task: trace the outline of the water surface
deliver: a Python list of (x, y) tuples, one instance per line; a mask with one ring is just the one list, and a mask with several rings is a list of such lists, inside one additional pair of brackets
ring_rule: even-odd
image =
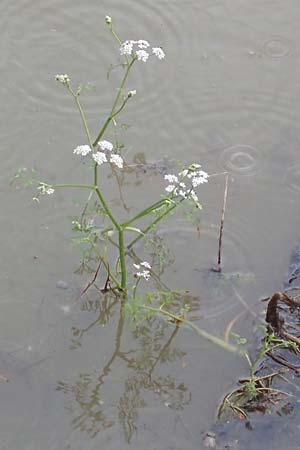
[[(61, 191), (39, 203), (32, 202), (33, 192), (9, 186), (11, 175), (20, 167), (36, 167), (42, 176), (53, 182), (86, 180), (88, 171), (72, 154), (72, 149), (85, 142), (77, 114), (64, 89), (53, 81), (56, 73), (68, 73), (75, 82), (89, 82), (96, 86), (93, 92), (85, 94), (84, 103), (94, 135), (110, 106), (119, 79), (117, 71), (107, 80), (106, 75), (109, 65), (117, 60), (117, 49), (104, 24), (104, 14), (111, 14), (122, 39), (146, 39), (166, 50), (166, 60), (138, 66), (130, 78), (128, 88), (137, 90), (138, 94), (120, 119), (131, 126), (121, 134), (126, 160), (133, 164), (142, 156), (148, 162), (166, 159), (200, 163), (209, 174), (229, 172), (229, 187), (224, 236), (224, 280), (208, 270), (216, 262), (218, 230), (224, 189), (224, 175), (214, 176), (199, 192), (203, 210), (197, 228), (179, 214), (172, 216), (161, 228), (159, 235), (169, 247), (168, 262), (162, 278), (167, 285), (188, 291), (193, 316), (201, 327), (222, 337), (231, 320), (244, 310), (241, 298), (255, 311), (261, 308), (258, 300), (280, 289), (292, 247), (299, 238), (300, 175), (299, 32), (300, 6), (294, 1), (180, 0), (100, 1), (81, 2), (68, 0), (11, 2), (2, 0), (0, 7), (1, 130), (0, 139), (1, 155), (2, 240), (0, 315), (1, 371), (11, 381), (1, 384), (1, 450), (92, 450), (96, 449), (195, 450), (201, 448), (202, 433), (213, 425), (216, 405), (222, 396), (247, 369), (244, 361), (217, 348), (186, 329), (179, 330), (157, 318), (135, 330), (123, 322), (118, 302), (91, 290), (87, 298), (75, 301), (88, 278), (74, 274), (79, 261), (79, 253), (69, 244), (72, 236), (70, 218), (78, 213), (78, 203), (85, 197), (80, 193)], [(125, 174), (123, 197), (131, 212), (160, 195), (164, 186), (160, 172)], [(103, 181), (104, 188), (116, 205), (118, 214), (126, 217), (115, 181), (106, 174)], [(252, 319), (246, 314), (237, 323), (235, 331), (251, 337)]]

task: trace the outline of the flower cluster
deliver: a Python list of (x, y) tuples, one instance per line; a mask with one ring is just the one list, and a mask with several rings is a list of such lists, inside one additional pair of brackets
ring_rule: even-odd
[[(109, 162), (121, 169), (123, 168), (123, 161), (122, 157), (118, 154), (113, 152), (113, 145), (111, 142), (104, 140), (98, 142), (98, 146), (101, 150), (92, 154), (92, 158), (98, 165), (102, 165), (104, 163)], [(77, 155), (85, 156), (92, 152), (92, 149), (87, 145), (81, 145), (74, 149), (73, 153)]]
[[(135, 55), (138, 61), (146, 62), (150, 55), (149, 50), (150, 44), (145, 40), (140, 40), (136, 41), (132, 40), (128, 40), (121, 44), (120, 50), (120, 54), (130, 56)], [(161, 47), (152, 47), (152, 53), (160, 60), (165, 57), (165, 53)]]
[(133, 265), (138, 271), (139, 272), (135, 272), (134, 275), (137, 278), (143, 278), (147, 281), (149, 280), (151, 276), (150, 272), (151, 268), (151, 266), (148, 262), (144, 261), (139, 264), (133, 264)]
[(44, 183), (40, 183), (40, 184), (37, 189), (41, 195), (46, 195), (44, 194), (51, 195), (54, 193), (54, 189), (51, 186)]
[(198, 205), (198, 197), (194, 190), (197, 187), (201, 184), (208, 182), (209, 175), (204, 171), (200, 169), (201, 165), (193, 163), (189, 168), (182, 171), (177, 174), (179, 175), (169, 174), (165, 174), (164, 179), (169, 182), (168, 186), (165, 189), (168, 193), (185, 198), (191, 197)]
[(64, 74), (60, 75), (56, 75), (55, 80), (61, 83), (66, 86), (69, 86), (70, 82), (70, 79), (68, 75), (67, 74)]

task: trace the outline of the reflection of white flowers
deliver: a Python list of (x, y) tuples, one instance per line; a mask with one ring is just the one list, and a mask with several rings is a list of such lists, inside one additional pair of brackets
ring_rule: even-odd
[(163, 59), (165, 56), (165, 54), (161, 47), (155, 47), (157, 48), (152, 48), (152, 50), (153, 54), (157, 56), (159, 60)]
[(110, 162), (114, 164), (119, 168), (122, 169), (123, 167), (123, 160), (121, 156), (117, 154), (111, 154), (110, 158)]
[[(137, 60), (140, 61), (146, 62), (150, 55), (145, 49), (148, 49), (150, 46), (149, 42), (145, 40), (127, 40), (121, 44), (120, 51), (121, 56), (136, 56)], [(161, 61), (165, 56), (165, 54), (161, 47), (152, 47), (152, 54), (156, 56)]]
[(102, 140), (98, 142), (98, 145), (102, 151), (109, 150), (107, 151), (112, 151), (113, 149), (113, 144), (110, 142), (106, 140)]
[(139, 264), (133, 264), (133, 265), (138, 271), (139, 272), (135, 272), (134, 275), (137, 278), (143, 278), (148, 281), (149, 280), (151, 276), (150, 272), (151, 266), (148, 262), (144, 261)]
[(107, 158), (105, 153), (101, 152), (97, 152), (92, 155), (92, 156), (94, 160), (98, 165), (102, 165), (103, 163), (107, 162)]
[(83, 145), (79, 146), (75, 149), (74, 149), (73, 153), (77, 155), (80, 155), (85, 156), (91, 152), (91, 147), (90, 149), (89, 145)]

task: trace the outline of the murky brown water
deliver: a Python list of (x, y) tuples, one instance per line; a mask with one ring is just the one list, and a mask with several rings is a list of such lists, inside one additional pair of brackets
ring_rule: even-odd
[[(77, 114), (65, 91), (53, 81), (56, 73), (69, 73), (75, 81), (95, 83), (95, 92), (85, 94), (84, 102), (93, 133), (97, 132), (118, 82), (116, 73), (107, 81), (106, 70), (117, 59), (117, 50), (104, 24), (104, 14), (111, 14), (122, 39), (146, 39), (163, 47), (167, 55), (164, 62), (141, 65), (132, 74), (128, 86), (139, 93), (121, 119), (132, 126), (121, 134), (127, 160), (134, 163), (137, 154), (144, 154), (149, 162), (168, 158), (186, 163), (200, 162), (210, 174), (229, 171), (230, 175), (224, 239), (224, 261), (225, 281), (208, 270), (216, 262), (218, 230), (224, 187), (224, 176), (213, 177), (199, 192), (203, 208), (199, 232), (178, 213), (161, 226), (160, 235), (171, 249), (163, 280), (167, 285), (189, 291), (193, 299), (193, 316), (198, 318), (198, 325), (221, 336), (231, 320), (244, 309), (240, 297), (256, 311), (259, 307), (258, 299), (280, 288), (294, 242), (299, 239), (300, 173), (300, 78), (299, 28), (300, 6), (296, 1), (236, 0), (88, 1), (54, 0), (50, 2), (30, 0), (2, 0), (0, 6), (1, 134), (1, 235), (0, 356), (0, 371), (12, 381), (0, 384), (1, 412), (1, 450), (116, 450), (129, 448), (135, 450), (199, 450), (202, 445), (202, 433), (213, 424), (216, 405), (223, 394), (246, 369), (245, 362), (215, 347), (187, 329), (177, 330), (157, 319), (135, 331), (122, 321), (118, 305), (113, 298), (101, 298), (95, 290), (81, 302), (74, 302), (87, 278), (74, 274), (80, 255), (69, 245), (72, 234), (69, 217), (78, 213), (77, 201), (83, 198), (81, 193), (61, 191), (37, 204), (31, 201), (33, 192), (9, 187), (10, 176), (20, 167), (36, 167), (44, 177), (53, 182), (84, 179), (82, 164), (72, 157), (72, 149), (85, 141)], [(157, 199), (164, 186), (161, 175), (149, 171), (146, 175), (128, 174), (122, 191), (130, 209)], [(105, 187), (125, 217), (113, 179), (107, 179)], [(246, 314), (235, 330), (244, 335), (251, 335), (252, 320)]]

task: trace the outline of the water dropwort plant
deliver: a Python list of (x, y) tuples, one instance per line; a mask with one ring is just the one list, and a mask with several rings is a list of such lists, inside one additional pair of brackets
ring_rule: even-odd
[[(181, 167), (178, 173), (164, 174), (165, 191), (159, 200), (147, 206), (143, 210), (124, 221), (120, 221), (116, 215), (112, 206), (104, 194), (101, 184), (101, 173), (104, 165), (109, 165), (113, 171), (121, 171), (127, 166), (119, 147), (106, 139), (106, 133), (109, 127), (116, 125), (116, 119), (138, 93), (134, 90), (126, 91), (126, 83), (131, 72), (136, 64), (144, 64), (151, 58), (156, 58), (162, 63), (165, 57), (165, 52), (161, 47), (157, 46), (152, 47), (147, 40), (130, 40), (122, 41), (115, 31), (111, 17), (107, 15), (105, 19), (108, 28), (119, 48), (119, 57), (122, 62), (115, 67), (121, 67), (123, 71), (121, 80), (110, 110), (107, 116), (103, 121), (95, 138), (92, 137), (86, 115), (81, 103), (81, 96), (84, 90), (83, 86), (74, 87), (68, 74), (57, 75), (56, 79), (71, 96), (79, 113), (85, 135), (85, 142), (80, 143), (73, 151), (74, 157), (84, 158), (91, 168), (91, 180), (89, 184), (74, 183), (70, 184), (49, 184), (31, 177), (31, 183), (37, 184), (38, 194), (36, 200), (42, 195), (53, 195), (58, 188), (76, 188), (88, 191), (88, 195), (79, 218), (73, 221), (73, 229), (81, 233), (82, 239), (88, 243), (96, 256), (99, 264), (106, 268), (107, 276), (106, 287), (121, 292), (125, 299), (128, 294), (128, 274), (132, 275), (131, 279), (134, 285), (134, 293), (139, 282), (150, 278), (152, 270), (150, 265), (147, 261), (137, 260), (129, 262), (129, 255), (136, 243), (172, 212), (176, 208), (184, 202), (190, 202), (194, 208), (201, 208), (196, 191), (199, 186), (208, 181), (208, 174), (202, 170), (199, 164), (194, 163), (185, 168)], [(111, 267), (107, 246), (112, 246), (118, 253), (114, 267)], [(89, 220), (89, 213), (91, 206), (101, 226), (95, 226), (95, 220)], [(141, 230), (137, 225), (138, 221), (143, 218), (148, 218), (147, 226)], [(134, 232), (136, 236), (129, 241), (129, 236)], [(104, 243), (105, 251), (101, 251)], [(19, 172), (17, 178), (22, 176)]]

